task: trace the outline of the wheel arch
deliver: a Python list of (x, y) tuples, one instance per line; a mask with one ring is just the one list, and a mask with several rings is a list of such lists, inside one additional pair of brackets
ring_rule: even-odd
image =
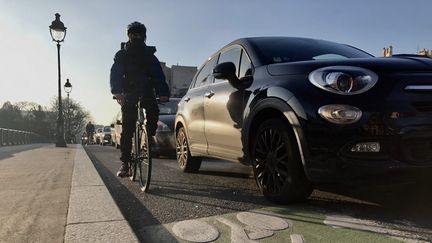
[[(175, 139), (177, 144), (177, 134), (179, 130), (179, 129), (183, 127), (186, 135), (187, 141), (187, 143), (190, 150), (190, 148), (189, 140), (190, 142), (190, 140), (188, 132), (186, 128), (186, 123), (183, 116), (182, 115), (178, 115), (176, 118), (175, 123)], [(191, 149), (190, 152), (191, 150), (191, 154), (192, 153)]]
[(306, 141), (300, 122), (296, 113), (291, 107), (288, 102), (276, 97), (268, 97), (259, 101), (258, 101), (245, 120), (243, 132), (243, 146), (245, 150), (246, 161), (252, 162), (250, 154), (252, 141), (256, 134), (255, 134), (259, 125), (265, 120), (273, 118), (279, 118), (284, 120), (292, 129), (299, 152), (304, 171), (307, 177), (309, 177), (306, 168), (308, 152)]

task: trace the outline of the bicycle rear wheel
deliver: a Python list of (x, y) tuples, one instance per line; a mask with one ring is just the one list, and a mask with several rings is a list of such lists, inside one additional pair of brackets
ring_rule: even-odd
[(148, 133), (144, 125), (144, 129), (140, 129), (139, 144), (139, 148), (138, 159), (136, 164), (137, 168), (138, 177), (142, 192), (146, 192), (148, 189), (150, 184), (151, 176), (152, 163), (151, 152), (151, 146), (150, 146)]

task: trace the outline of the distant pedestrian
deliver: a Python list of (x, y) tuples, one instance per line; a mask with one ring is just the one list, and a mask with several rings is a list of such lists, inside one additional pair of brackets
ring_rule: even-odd
[(146, 45), (146, 28), (142, 23), (134, 22), (127, 26), (127, 33), (129, 41), (121, 44), (121, 49), (115, 54), (114, 63), (111, 68), (110, 80), (111, 92), (115, 97), (121, 106), (122, 118), (122, 132), (120, 142), (121, 157), (122, 165), (116, 175), (122, 177), (128, 176), (129, 172), (128, 163), (131, 159), (132, 139), (137, 119), (137, 105), (139, 100), (141, 100), (141, 105), (146, 111), (147, 126), (151, 137), (154, 136), (156, 131), (159, 112), (156, 96), (156, 94), (161, 102), (165, 102), (169, 100), (169, 89), (159, 61), (154, 54), (157, 48)]

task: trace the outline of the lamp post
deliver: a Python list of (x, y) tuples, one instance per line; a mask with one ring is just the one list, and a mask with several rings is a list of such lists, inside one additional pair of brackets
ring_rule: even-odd
[(58, 100), (59, 106), (57, 122), (57, 133), (56, 135), (57, 139), (56, 143), (56, 147), (66, 147), (66, 143), (64, 135), (64, 122), (62, 109), (61, 90), (61, 82), (60, 59), (60, 42), (63, 42), (66, 35), (66, 28), (60, 20), (60, 14), (56, 13), (55, 15), (55, 19), (49, 27), (51, 36), (53, 41), (57, 42), (58, 62)]
[(67, 141), (70, 142), (71, 142), (71, 137), (70, 120), (70, 115), (69, 110), (70, 106), (69, 99), (69, 94), (70, 94), (72, 90), (72, 86), (68, 78), (67, 81), (64, 86), (64, 90), (67, 94), (67, 111), (66, 109), (67, 117), (66, 121), (67, 127)]

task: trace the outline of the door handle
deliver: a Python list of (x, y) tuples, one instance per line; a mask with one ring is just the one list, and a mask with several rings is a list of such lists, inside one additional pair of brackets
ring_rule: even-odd
[(183, 100), (186, 102), (187, 102), (192, 98), (188, 97), (187, 97)]
[(205, 97), (210, 98), (215, 94), (213, 91), (209, 91), (211, 92), (206, 92), (204, 95)]

